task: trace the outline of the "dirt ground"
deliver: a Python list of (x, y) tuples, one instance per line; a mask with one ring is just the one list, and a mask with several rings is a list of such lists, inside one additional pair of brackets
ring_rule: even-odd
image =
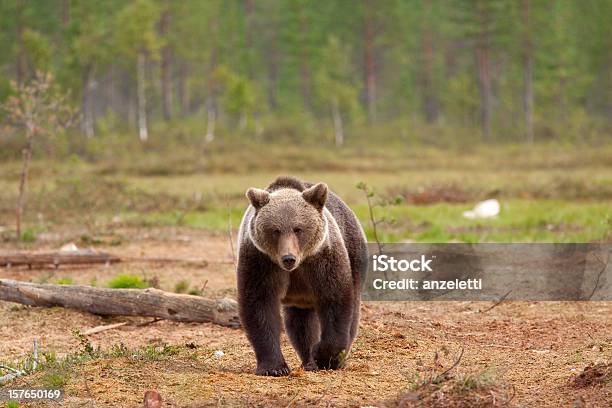
[[(145, 390), (155, 389), (163, 396), (165, 406), (188, 407), (209, 406), (441, 406), (612, 407), (612, 382), (609, 375), (612, 358), (612, 302), (504, 302), (489, 310), (490, 302), (369, 302), (363, 304), (360, 331), (345, 369), (333, 372), (305, 372), (299, 369), (298, 359), (283, 333), (283, 349), (289, 364), (295, 371), (284, 379), (254, 376), (255, 356), (242, 331), (209, 324), (176, 323), (167, 321), (151, 322), (150, 318), (101, 317), (59, 308), (32, 308), (0, 301), (0, 361), (7, 363), (21, 360), (31, 351), (33, 339), (37, 339), (42, 350), (54, 350), (60, 358), (79, 349), (79, 341), (73, 332), (115, 322), (129, 322), (122, 327), (89, 336), (92, 346), (107, 350), (122, 343), (129, 349), (162, 344), (178, 346), (175, 353), (157, 358), (141, 359), (126, 355), (96, 358), (74, 365), (65, 384), (66, 397), (61, 407), (122, 407), (141, 406)], [(173, 290), (181, 279), (208, 297), (235, 296), (232, 253), (227, 236), (210, 234), (199, 230), (166, 228), (141, 230), (131, 229), (113, 231), (125, 238), (120, 246), (110, 245), (112, 239), (103, 237), (96, 249), (127, 256), (169, 257), (207, 260), (202, 265), (184, 264), (135, 263), (73, 268), (63, 267), (56, 270), (1, 269), (0, 276), (9, 279), (52, 282), (69, 277), (76, 284), (95, 284), (102, 286), (119, 272), (140, 275), (165, 290)], [(77, 232), (39, 237), (35, 250), (56, 249), (73, 239), (80, 246)], [(11, 383), (10, 387), (40, 385), (45, 374), (42, 370)], [(593, 380), (587, 378), (593, 371), (593, 366), (609, 370)], [(0, 244), (0, 251), (11, 251), (17, 248), (12, 244)]]

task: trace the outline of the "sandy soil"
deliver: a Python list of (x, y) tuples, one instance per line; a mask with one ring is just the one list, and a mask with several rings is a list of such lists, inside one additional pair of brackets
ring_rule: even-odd
[[(125, 326), (89, 336), (91, 344), (104, 350), (121, 343), (131, 349), (152, 344), (181, 345), (176, 354), (152, 359), (136, 359), (129, 356), (95, 359), (75, 366), (65, 386), (66, 398), (60, 406), (125, 407), (140, 406), (146, 389), (156, 389), (163, 396), (166, 406), (397, 406), (475, 406), (478, 399), (482, 406), (612, 407), (612, 381), (587, 381), (576, 386), (575, 378), (592, 364), (608, 367), (612, 361), (612, 302), (504, 302), (486, 312), (491, 302), (371, 302), (363, 304), (360, 332), (345, 370), (313, 373), (300, 371), (296, 355), (283, 335), (284, 354), (294, 371), (286, 378), (266, 378), (253, 375), (256, 359), (242, 331), (209, 324), (187, 324), (141, 318), (103, 317), (57, 308), (31, 308), (0, 301), (0, 362), (22, 360), (31, 349), (33, 338), (38, 339), (42, 350), (53, 350), (60, 356), (72, 353), (80, 346), (72, 332), (114, 322), (129, 322)], [(190, 229), (120, 230), (125, 243), (120, 246), (100, 246), (95, 248), (127, 256), (171, 257), (207, 260), (203, 265), (136, 263), (53, 270), (3, 269), (0, 274), (3, 278), (50, 282), (69, 276), (75, 283), (102, 285), (117, 273), (133, 273), (156, 281), (162, 289), (173, 290), (178, 281), (186, 280), (192, 288), (204, 288), (204, 296), (235, 296), (235, 284), (231, 250), (227, 237)], [(458, 391), (439, 389), (423, 401), (424, 389), (414, 385), (449, 368), (458, 363), (444, 378), (444, 382), (460, 381), (470, 376), (493, 373), (494, 380), (488, 388)], [(72, 237), (69, 233), (45, 239), (36, 249), (56, 249)], [(43, 371), (15, 381), (11, 386), (39, 385)], [(2, 244), (0, 251), (15, 250), (13, 246)], [(215, 358), (218, 349), (225, 354)]]

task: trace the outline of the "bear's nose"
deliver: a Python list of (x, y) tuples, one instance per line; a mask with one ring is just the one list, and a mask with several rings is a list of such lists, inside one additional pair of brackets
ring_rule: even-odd
[(291, 255), (283, 255), (281, 259), (284, 267), (288, 269), (292, 269), (296, 262), (296, 260), (295, 256)]

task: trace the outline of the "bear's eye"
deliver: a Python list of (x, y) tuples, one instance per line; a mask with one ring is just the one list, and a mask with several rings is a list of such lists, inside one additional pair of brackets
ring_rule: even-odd
[(274, 229), (273, 232), (274, 235), (276, 236), (280, 235), (281, 232), (280, 229)]
[(299, 228), (294, 228), (293, 231), (295, 234), (300, 234), (302, 231), (302, 229), (298, 227)]

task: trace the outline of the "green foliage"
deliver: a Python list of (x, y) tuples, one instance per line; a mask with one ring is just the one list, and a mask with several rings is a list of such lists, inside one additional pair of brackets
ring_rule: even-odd
[[(207, 110), (216, 112), (216, 142), (234, 132), (243, 140), (310, 143), (330, 142), (330, 130), (340, 117), (347, 143), (374, 143), (389, 139), (402, 144), (413, 138), (442, 146), (466, 145), (480, 140), (475, 134), (480, 124), (483, 101), (476, 54), (485, 47), (491, 81), (493, 141), (523, 141), (524, 56), (527, 51), (533, 61), (534, 125), (536, 139), (588, 144), (609, 139), (612, 78), (610, 64), (612, 8), (607, 0), (542, 2), (536, 1), (487, 0), (356, 2), (337, 0), (323, 2), (278, 0), (239, 2), (218, 0), (169, 2), (149, 0), (91, 2), (74, 0), (66, 10), (63, 2), (22, 2), (13, 0), (0, 3), (0, 19), (4, 29), (0, 39), (0, 69), (7, 74), (0, 78), (0, 102), (11, 96), (10, 81), (27, 82), (38, 69), (55, 73), (63, 89), (71, 92), (71, 102), (81, 104), (81, 111), (92, 115), (99, 140), (85, 140), (77, 134), (47, 142), (43, 151), (60, 155), (78, 154), (89, 159), (111, 143), (115, 153), (130, 150), (136, 145), (116, 134), (134, 128), (137, 56), (146, 56), (144, 74), (140, 77), (153, 137), (170, 140), (163, 145), (200, 146), (203, 128), (208, 124)], [(12, 133), (0, 129), (1, 156), (17, 156), (22, 148)], [(377, 114), (365, 123), (367, 81), (376, 91), (372, 97)], [(178, 126), (195, 141), (164, 132)], [(170, 103), (176, 117), (171, 121), (163, 115), (165, 105)], [(523, 24), (526, 3), (529, 25)], [(168, 88), (171, 97), (163, 99)]]
[(241, 115), (250, 115), (256, 110), (257, 95), (254, 84), (244, 76), (234, 72), (226, 66), (220, 66), (214, 71), (213, 76), (214, 80), (218, 83), (220, 88), (219, 92), (221, 96), (221, 103), (227, 112), (237, 117)]
[(114, 26), (115, 38), (115, 43), (117, 48), (129, 56), (134, 56), (141, 52), (144, 52), (154, 59), (159, 58), (159, 53), (162, 43), (157, 33), (157, 23), (160, 16), (160, 10), (158, 4), (152, 0), (135, 0), (127, 3), (118, 13), (116, 17), (116, 25)]
[(88, 339), (78, 331), (73, 331), (80, 344), (79, 350), (58, 358), (54, 351), (43, 351), (43, 358), (37, 370), (41, 374), (32, 379), (30, 384), (35, 387), (64, 388), (74, 376), (75, 367), (80, 364), (98, 359), (127, 359), (134, 362), (151, 361), (159, 361), (167, 359), (182, 353), (190, 353), (195, 359), (194, 347), (189, 345), (184, 346), (170, 345), (165, 343), (148, 345), (143, 347), (129, 348), (122, 343), (112, 345), (108, 350), (94, 349)]
[(21, 232), (20, 240), (23, 242), (30, 243), (36, 242), (37, 238), (37, 234), (35, 230), (30, 228), (28, 228)]
[(134, 275), (128, 274), (119, 274), (109, 281), (107, 285), (110, 288), (130, 288), (141, 289), (145, 288), (149, 286), (142, 278)]
[(63, 388), (67, 383), (69, 379), (67, 373), (62, 371), (51, 371), (46, 373), (41, 377), (40, 381), (43, 386), (50, 388)]
[(74, 280), (70, 277), (63, 277), (65, 278), (60, 278), (56, 280), (56, 284), (61, 285), (72, 285), (74, 284)]
[(48, 38), (41, 33), (30, 29), (24, 31), (23, 36), (24, 48), (28, 55), (34, 69), (38, 70), (47, 71), (49, 68), (53, 51), (53, 48), (49, 38)]
[(317, 70), (314, 80), (315, 88), (322, 116), (328, 115), (334, 104), (337, 104), (341, 111), (348, 120), (355, 119), (359, 116), (360, 112), (358, 97), (360, 89), (358, 84), (355, 83), (353, 76), (353, 68), (351, 62), (351, 50), (347, 45), (342, 43), (338, 37), (330, 35), (325, 45), (321, 51), (321, 63)]
[(189, 281), (185, 280), (179, 280), (175, 285), (174, 292), (179, 293), (184, 293), (188, 292), (190, 285)]
[(93, 357), (96, 353), (89, 339), (78, 330), (73, 330), (73, 335), (78, 339), (81, 348), (79, 352), (82, 355)]

